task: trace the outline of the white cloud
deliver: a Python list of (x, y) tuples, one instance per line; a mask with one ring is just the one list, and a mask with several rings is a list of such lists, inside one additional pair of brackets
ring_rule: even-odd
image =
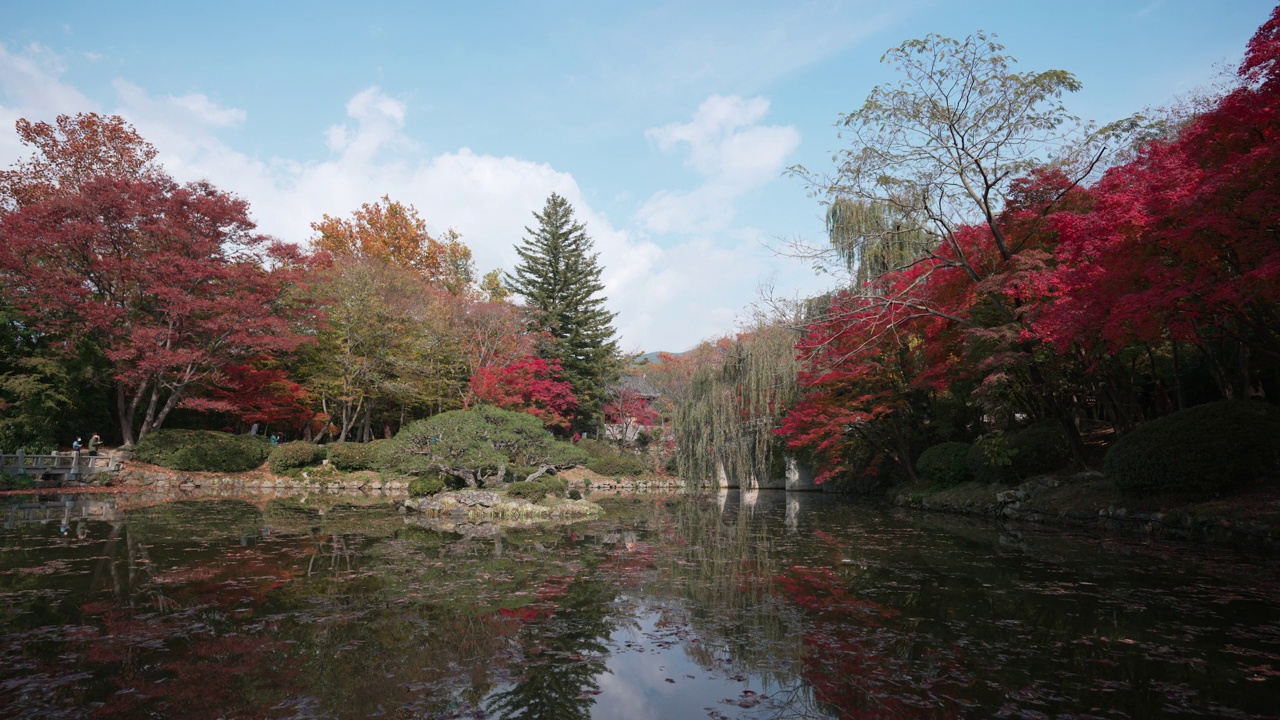
[[(415, 205), (434, 232), (454, 227), (472, 249), (481, 273), (495, 267), (514, 268), (516, 245), (552, 191), (571, 201), (599, 251), (605, 286), (624, 348), (684, 350), (703, 338), (727, 332), (761, 276), (770, 274), (773, 261), (752, 231), (730, 229), (734, 203), (743, 193), (773, 179), (798, 140), (795, 129), (760, 125), (769, 103), (761, 98), (712, 97), (690, 121), (655, 129), (648, 134), (660, 148), (687, 150), (689, 165), (704, 179), (704, 186), (689, 193), (658, 193), (641, 214), (650, 229), (680, 234), (666, 250), (636, 231), (622, 228), (593, 208), (573, 176), (546, 163), (466, 149), (425, 157), (405, 131), (406, 104), (375, 86), (359, 92), (345, 104), (346, 118), (315, 138), (316, 147), (328, 147), (329, 157), (308, 163), (280, 157), (255, 157), (234, 149), (219, 136), (228, 127), (253, 124), (245, 110), (223, 106), (206, 95), (156, 96), (125, 78), (113, 82), (114, 102), (104, 110), (62, 79), (61, 63), (42, 48), (13, 54), (0, 47), (0, 121), (11, 125), (19, 117), (50, 119), (58, 113), (97, 111), (121, 114), (158, 148), (163, 166), (179, 180), (205, 179), (248, 200), (260, 230), (290, 242), (306, 243), (312, 223), (325, 214), (344, 215), (385, 195)], [(0, 166), (27, 155), (11, 132), (0, 131)]]
[(686, 164), (702, 177), (703, 185), (685, 194), (664, 190), (654, 194), (638, 211), (638, 219), (651, 231), (659, 233), (720, 231), (729, 227), (736, 212), (735, 203), (743, 195), (776, 179), (785, 166), (787, 158), (800, 144), (800, 134), (794, 127), (758, 124), (768, 113), (769, 101), (761, 97), (746, 99), (736, 96), (712, 95), (701, 104), (690, 122), (670, 124), (646, 131), (646, 135), (665, 153), (681, 148), (687, 150)]

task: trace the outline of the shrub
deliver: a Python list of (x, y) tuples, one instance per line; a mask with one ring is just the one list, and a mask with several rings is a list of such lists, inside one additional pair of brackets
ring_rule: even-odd
[(578, 489), (573, 489), (568, 491), (567, 497), (571, 500), (582, 500), (582, 494)]
[(532, 502), (537, 502), (544, 498), (548, 493), (548, 488), (539, 480), (533, 481), (525, 481), (513, 483), (507, 487), (506, 492), (509, 497), (526, 499)]
[(25, 473), (6, 473), (0, 474), (0, 489), (13, 490), (20, 490), (33, 489), (36, 484), (34, 479)]
[(586, 452), (590, 457), (611, 456), (617, 456), (619, 451), (616, 445), (612, 443), (595, 439), (581, 439), (575, 445)]
[(416, 497), (436, 494), (444, 490), (446, 486), (444, 479), (437, 475), (426, 475), (415, 477), (409, 482), (407, 490), (410, 496)]
[(1016, 476), (1012, 468), (1013, 452), (1010, 447), (1008, 435), (998, 435), (980, 439), (972, 445), (968, 452), (967, 467), (974, 480), (982, 484), (1010, 483), (1016, 481)]
[(523, 498), (534, 502), (538, 502), (549, 495), (563, 497), (568, 490), (567, 482), (561, 478), (550, 476), (544, 476), (532, 481), (523, 481), (512, 483), (507, 487), (506, 492), (509, 497)]
[(1280, 409), (1259, 400), (1217, 402), (1190, 408), (1146, 424), (1120, 438), (1108, 451), (1104, 460), (1104, 471), (1122, 491), (1134, 494), (1151, 494), (1167, 492), (1206, 493), (1228, 488), (1274, 473), (1280, 458)]
[(376, 440), (368, 443), (340, 442), (329, 445), (328, 459), (333, 466), (344, 471), (377, 470), (383, 467), (383, 454), (389, 441), (385, 440)]
[(916, 468), (922, 479), (942, 487), (952, 487), (973, 478), (967, 463), (971, 447), (968, 443), (946, 442), (928, 448), (921, 454), (916, 463)]
[(624, 454), (622, 455), (611, 455), (593, 456), (587, 463), (587, 467), (598, 474), (608, 476), (632, 476), (642, 474), (647, 468), (646, 463), (640, 458), (634, 455)]
[(547, 489), (548, 493), (562, 498), (568, 489), (567, 481), (561, 478), (553, 476), (547, 476), (545, 475), (537, 480)]
[(1057, 421), (1044, 421), (1032, 425), (1015, 433), (1011, 439), (1011, 446), (1017, 451), (1013, 458), (1013, 468), (1018, 477), (1024, 480), (1033, 476), (1056, 471), (1070, 464), (1071, 458), (1069, 442), (1064, 430)]
[(271, 451), (268, 457), (268, 466), (273, 473), (282, 474), (289, 470), (314, 465), (324, 459), (326, 452), (324, 447), (305, 441), (293, 441), (276, 446)]
[(385, 468), (404, 474), (443, 473), (481, 485), (495, 477), (499, 468), (539, 466), (570, 467), (587, 461), (587, 453), (569, 443), (555, 440), (534, 416), (483, 406), (467, 410), (450, 411), (405, 426), (387, 446)]
[(535, 467), (519, 466), (508, 466), (508, 481), (515, 482), (523, 481), (539, 469)]
[(1047, 421), (1034, 424), (1024, 429), (982, 439), (973, 445), (968, 454), (967, 467), (976, 481), (988, 484), (998, 483), (1013, 484), (1033, 476), (1057, 470), (1070, 462), (1070, 452), (1067, 439), (1061, 427), (1055, 422)]
[(227, 472), (242, 472), (259, 467), (271, 452), (271, 447), (266, 439), (258, 436), (238, 435), (206, 430), (159, 430), (142, 438), (135, 448), (135, 458), (141, 461), (181, 471)]

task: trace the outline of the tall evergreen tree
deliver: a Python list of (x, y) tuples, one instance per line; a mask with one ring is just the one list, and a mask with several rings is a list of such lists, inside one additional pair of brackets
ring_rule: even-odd
[(612, 322), (615, 315), (606, 310), (598, 256), (582, 224), (575, 221), (572, 206), (562, 196), (552, 193), (540, 213), (533, 213), (538, 222), (536, 229), (526, 227), (526, 236), (516, 250), (520, 257), (514, 273), (505, 275), (504, 284), (512, 292), (523, 297), (537, 327), (554, 339), (540, 353), (546, 358), (558, 360), (579, 401), (577, 426), (586, 426), (597, 415), (604, 400), (606, 387), (614, 371), (618, 349)]

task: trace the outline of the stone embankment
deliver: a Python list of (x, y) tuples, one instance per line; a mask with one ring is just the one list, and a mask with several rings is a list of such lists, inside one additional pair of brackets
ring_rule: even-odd
[(930, 511), (979, 516), (1006, 521), (1064, 524), (1162, 539), (1187, 540), (1217, 544), (1233, 544), (1280, 550), (1280, 528), (1268, 522), (1224, 515), (1194, 505), (1154, 511), (1135, 511), (1125, 506), (1123, 497), (1100, 493), (1090, 499), (1087, 488), (1106, 484), (1101, 473), (1087, 472), (1068, 476), (1045, 476), (1033, 478), (1015, 487), (1003, 489), (987, 488), (983, 492), (960, 488), (930, 493), (898, 493), (890, 496), (891, 504)]
[(662, 477), (616, 477), (596, 476), (590, 479), (568, 479), (567, 483), (570, 488), (595, 491), (612, 490), (678, 490), (683, 489), (684, 485), (678, 478)]
[(127, 468), (118, 474), (115, 484), (150, 489), (199, 489), (225, 493), (294, 494), (301, 492), (360, 492), (374, 494), (399, 495), (407, 493), (407, 483), (400, 481), (384, 481), (375, 473), (352, 473), (339, 480), (316, 481), (292, 479), (262, 473), (248, 474), (190, 473), (152, 468)]
[(512, 498), (496, 492), (481, 490), (464, 490), (404, 500), (400, 505), (402, 512), (413, 512), (449, 518), (456, 522), (486, 522), (506, 520), (527, 521), (582, 519), (602, 514), (603, 508), (587, 500), (548, 500), (541, 503), (534, 503), (521, 498)]

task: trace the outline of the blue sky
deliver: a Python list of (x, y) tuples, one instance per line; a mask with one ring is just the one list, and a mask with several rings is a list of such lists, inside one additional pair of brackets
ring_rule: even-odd
[(1248, 39), (1275, 6), (1267, 0), (1081, 0), (1073, 3), (936, 1), (775, 3), (283, 3), (81, 3), (19, 0), (0, 4), (0, 165), (27, 155), (11, 131), (14, 121), (89, 110), (123, 115), (160, 149), (162, 162), (180, 181), (206, 178), (248, 200), (263, 231), (303, 244), (321, 214), (343, 215), (384, 195), (416, 205), (433, 229), (455, 228), (473, 249), (480, 270), (512, 267), (523, 228), (553, 190), (571, 199), (595, 240), (624, 350), (685, 350), (699, 340), (731, 331), (764, 283), (783, 295), (815, 295), (835, 282), (769, 250), (789, 239), (822, 241), (821, 209), (800, 182), (782, 173), (793, 163), (824, 170), (840, 145), (833, 126), (839, 113), (856, 110), (871, 88), (894, 78), (878, 60), (887, 48), (930, 32), (961, 38), (979, 29), (995, 33), (1024, 70), (1066, 69), (1085, 84), (1066, 104), (1077, 115), (1104, 122), (1167, 103), (1209, 81), (1222, 64), (1236, 64)]

